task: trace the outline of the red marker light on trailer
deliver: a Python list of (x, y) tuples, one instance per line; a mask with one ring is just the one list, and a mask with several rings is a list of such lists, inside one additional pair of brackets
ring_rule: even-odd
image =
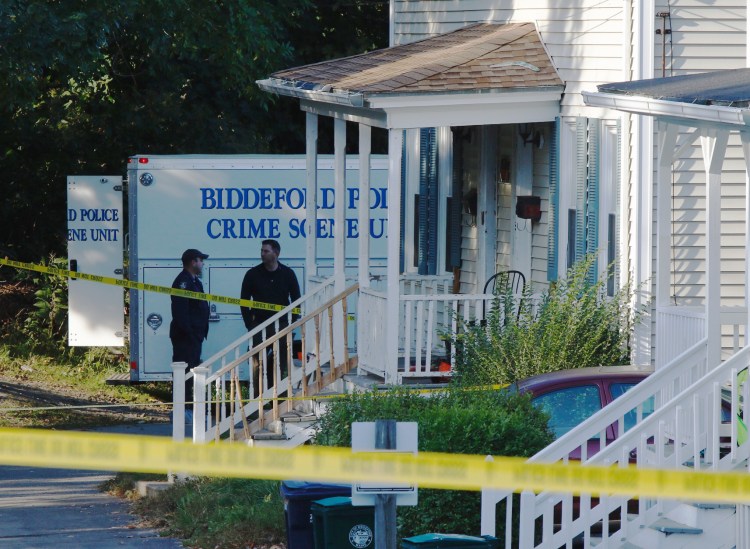
[(137, 362), (135, 361), (131, 361), (130, 364), (130, 369), (133, 370), (137, 370)]
[(147, 164), (149, 162), (148, 158), (140, 157), (138, 160), (139, 163), (142, 164)]

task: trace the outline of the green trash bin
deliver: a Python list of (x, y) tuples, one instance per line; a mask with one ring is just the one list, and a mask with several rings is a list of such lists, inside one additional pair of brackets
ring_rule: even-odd
[(478, 537), (465, 535), (432, 533), (425, 534), (402, 539), (401, 546), (402, 549), (439, 549), (443, 548), (456, 549), (497, 549), (499, 545), (499, 540), (491, 536), (486, 536)]
[(374, 507), (368, 506), (352, 506), (350, 497), (332, 497), (312, 502), (311, 507), (313, 526), (314, 545), (315, 549), (371, 549), (374, 545)]

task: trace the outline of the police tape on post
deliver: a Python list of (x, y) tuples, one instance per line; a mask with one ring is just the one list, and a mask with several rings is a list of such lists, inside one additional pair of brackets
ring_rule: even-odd
[(264, 447), (249, 447), (243, 444), (195, 444), (158, 437), (17, 429), (0, 429), (0, 464), (157, 473), (180, 471), (188, 474), (224, 477), (309, 480), (350, 483), (376, 479), (380, 482), (415, 484), (422, 488), (465, 490), (495, 489), (514, 491), (533, 490), (580, 494), (586, 493), (636, 497), (662, 497), (723, 502), (747, 502), (750, 498), (750, 475), (735, 472), (723, 473), (699, 471), (642, 469), (629, 466), (582, 465), (578, 463), (531, 463), (522, 458), (498, 457), (491, 460), (483, 456), (433, 453), (408, 454), (363, 452), (354, 454), (350, 449), (309, 446), (287, 449)]

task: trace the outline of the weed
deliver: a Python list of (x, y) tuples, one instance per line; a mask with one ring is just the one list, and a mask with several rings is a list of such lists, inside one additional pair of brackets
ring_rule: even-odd
[(243, 479), (217, 479), (200, 478), (175, 483), (173, 487), (148, 498), (135, 501), (135, 510), (142, 516), (155, 518), (155, 526), (165, 528), (167, 533), (186, 539), (186, 544), (207, 547), (252, 547), (283, 543), (286, 538), (283, 503), (280, 495), (278, 481)]

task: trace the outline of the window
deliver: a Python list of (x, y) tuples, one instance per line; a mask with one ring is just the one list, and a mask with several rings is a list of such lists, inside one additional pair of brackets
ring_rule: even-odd
[(585, 385), (585, 386), (571, 387), (550, 392), (533, 399), (533, 403), (547, 413), (550, 417), (549, 426), (557, 439), (587, 419), (601, 409), (602, 405), (598, 385)]
[[(634, 382), (628, 382), (626, 383), (615, 383), (611, 384), (610, 389), (611, 396), (613, 400), (617, 399), (637, 384)], [(636, 425), (637, 415), (637, 409), (633, 408), (624, 416), (624, 427), (626, 431)], [(642, 406), (642, 419), (644, 419), (654, 412), (654, 398), (650, 397)]]

